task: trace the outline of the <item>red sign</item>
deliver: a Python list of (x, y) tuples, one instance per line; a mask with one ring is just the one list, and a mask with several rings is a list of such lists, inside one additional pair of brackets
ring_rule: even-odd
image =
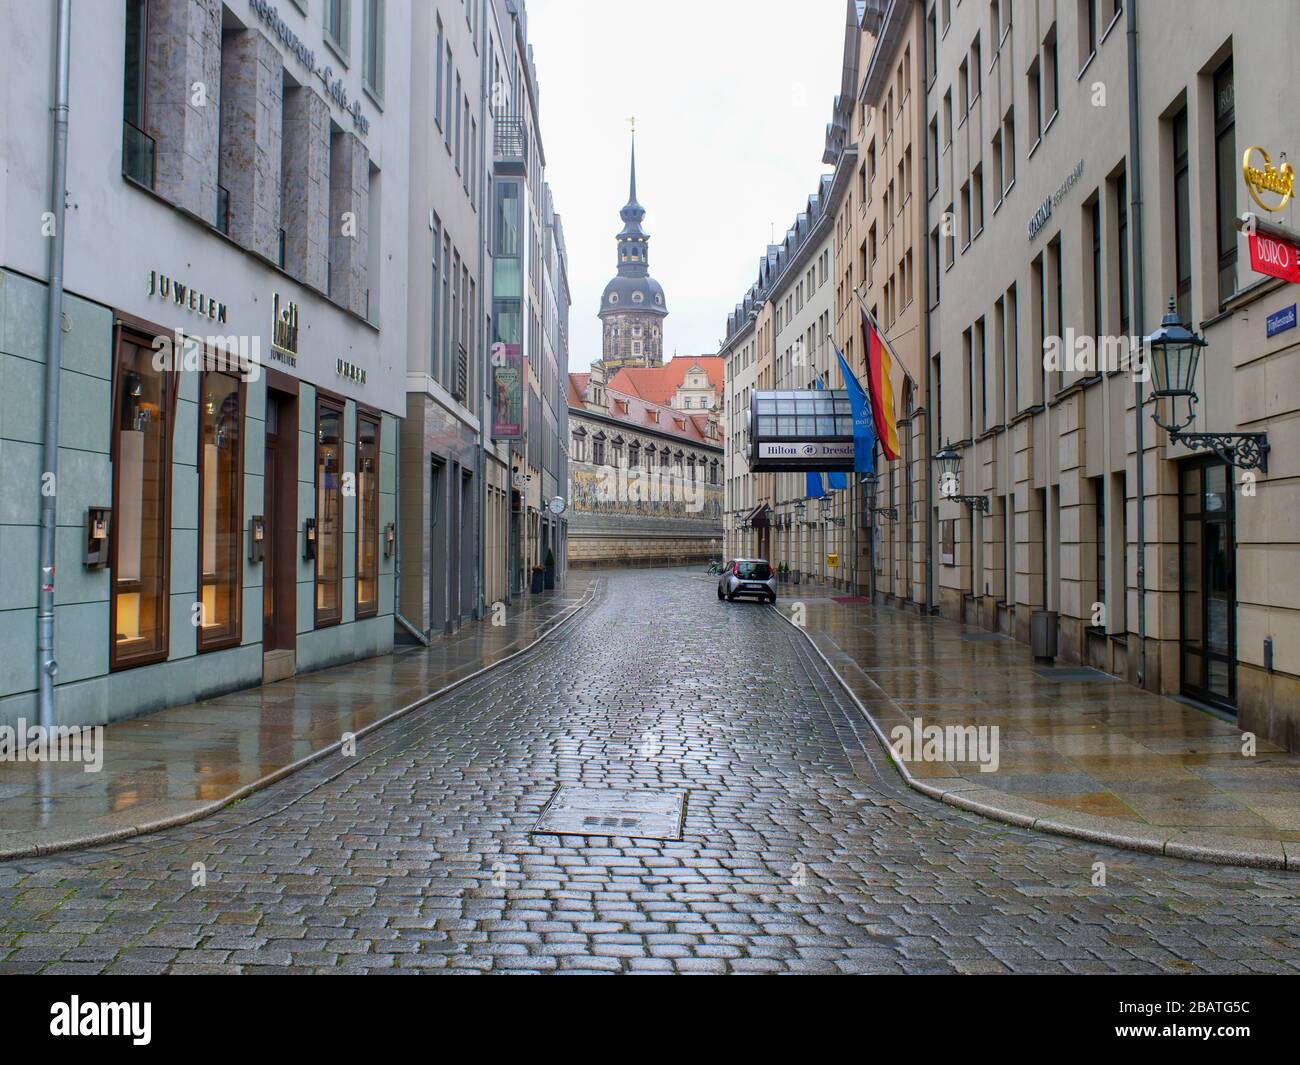
[(1300, 283), (1300, 266), (1296, 245), (1258, 234), (1250, 234), (1249, 241), (1252, 269), (1256, 272), (1286, 280), (1293, 283)]

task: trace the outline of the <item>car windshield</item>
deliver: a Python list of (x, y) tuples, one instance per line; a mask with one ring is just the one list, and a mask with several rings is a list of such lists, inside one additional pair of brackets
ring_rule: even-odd
[(737, 576), (742, 579), (767, 580), (771, 575), (771, 567), (766, 561), (757, 561), (745, 562), (737, 562)]

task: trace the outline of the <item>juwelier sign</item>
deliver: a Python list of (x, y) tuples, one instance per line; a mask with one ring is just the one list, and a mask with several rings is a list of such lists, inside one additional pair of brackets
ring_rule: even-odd
[(148, 282), (148, 294), (187, 309), (201, 316), (223, 324), (227, 322), (227, 305), (206, 294), (157, 271), (150, 270)]

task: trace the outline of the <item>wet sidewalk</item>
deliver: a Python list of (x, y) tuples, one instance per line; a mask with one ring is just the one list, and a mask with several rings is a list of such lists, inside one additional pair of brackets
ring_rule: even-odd
[(358, 736), (418, 707), (483, 670), (516, 655), (575, 616), (595, 595), (598, 577), (570, 574), (563, 589), (525, 598), (507, 611), (505, 626), (491, 626), (489, 616), (430, 646), (400, 647), (391, 654), (331, 668), (109, 725), (104, 730), (102, 771), (87, 773), (81, 764), (0, 762), (0, 859), (47, 852), (132, 836), (189, 821), (217, 810), (338, 748), (345, 733)]
[(950, 746), (937, 762), (911, 756), (902, 746), (894, 762), (912, 786), (948, 803), (1015, 824), (1154, 853), (1240, 865), (1300, 869), (1300, 758), (1260, 739), (1254, 756), (1243, 755), (1243, 733), (1234, 725), (1177, 700), (1148, 693), (1100, 671), (1063, 666), (1035, 667), (1027, 645), (971, 626), (827, 596), (803, 599), (791, 594), (778, 609), (789, 620), (796, 600), (806, 607), (804, 631), (854, 695), (884, 743), (893, 743), (897, 726), (907, 729), (910, 745), (929, 726), (998, 726), (997, 769), (983, 772), (977, 760), (956, 761)]

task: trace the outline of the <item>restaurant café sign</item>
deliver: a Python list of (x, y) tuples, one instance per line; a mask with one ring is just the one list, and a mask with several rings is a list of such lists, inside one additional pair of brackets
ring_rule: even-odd
[[(1270, 212), (1280, 212), (1291, 199), (1294, 193), (1294, 168), (1290, 162), (1283, 161), (1280, 167), (1274, 167), (1267, 151), (1260, 146), (1251, 146), (1243, 152), (1242, 165), (1243, 179), (1252, 198), (1259, 207)], [(1281, 197), (1271, 205), (1265, 198)], [(1257, 155), (1262, 166), (1251, 165)]]

